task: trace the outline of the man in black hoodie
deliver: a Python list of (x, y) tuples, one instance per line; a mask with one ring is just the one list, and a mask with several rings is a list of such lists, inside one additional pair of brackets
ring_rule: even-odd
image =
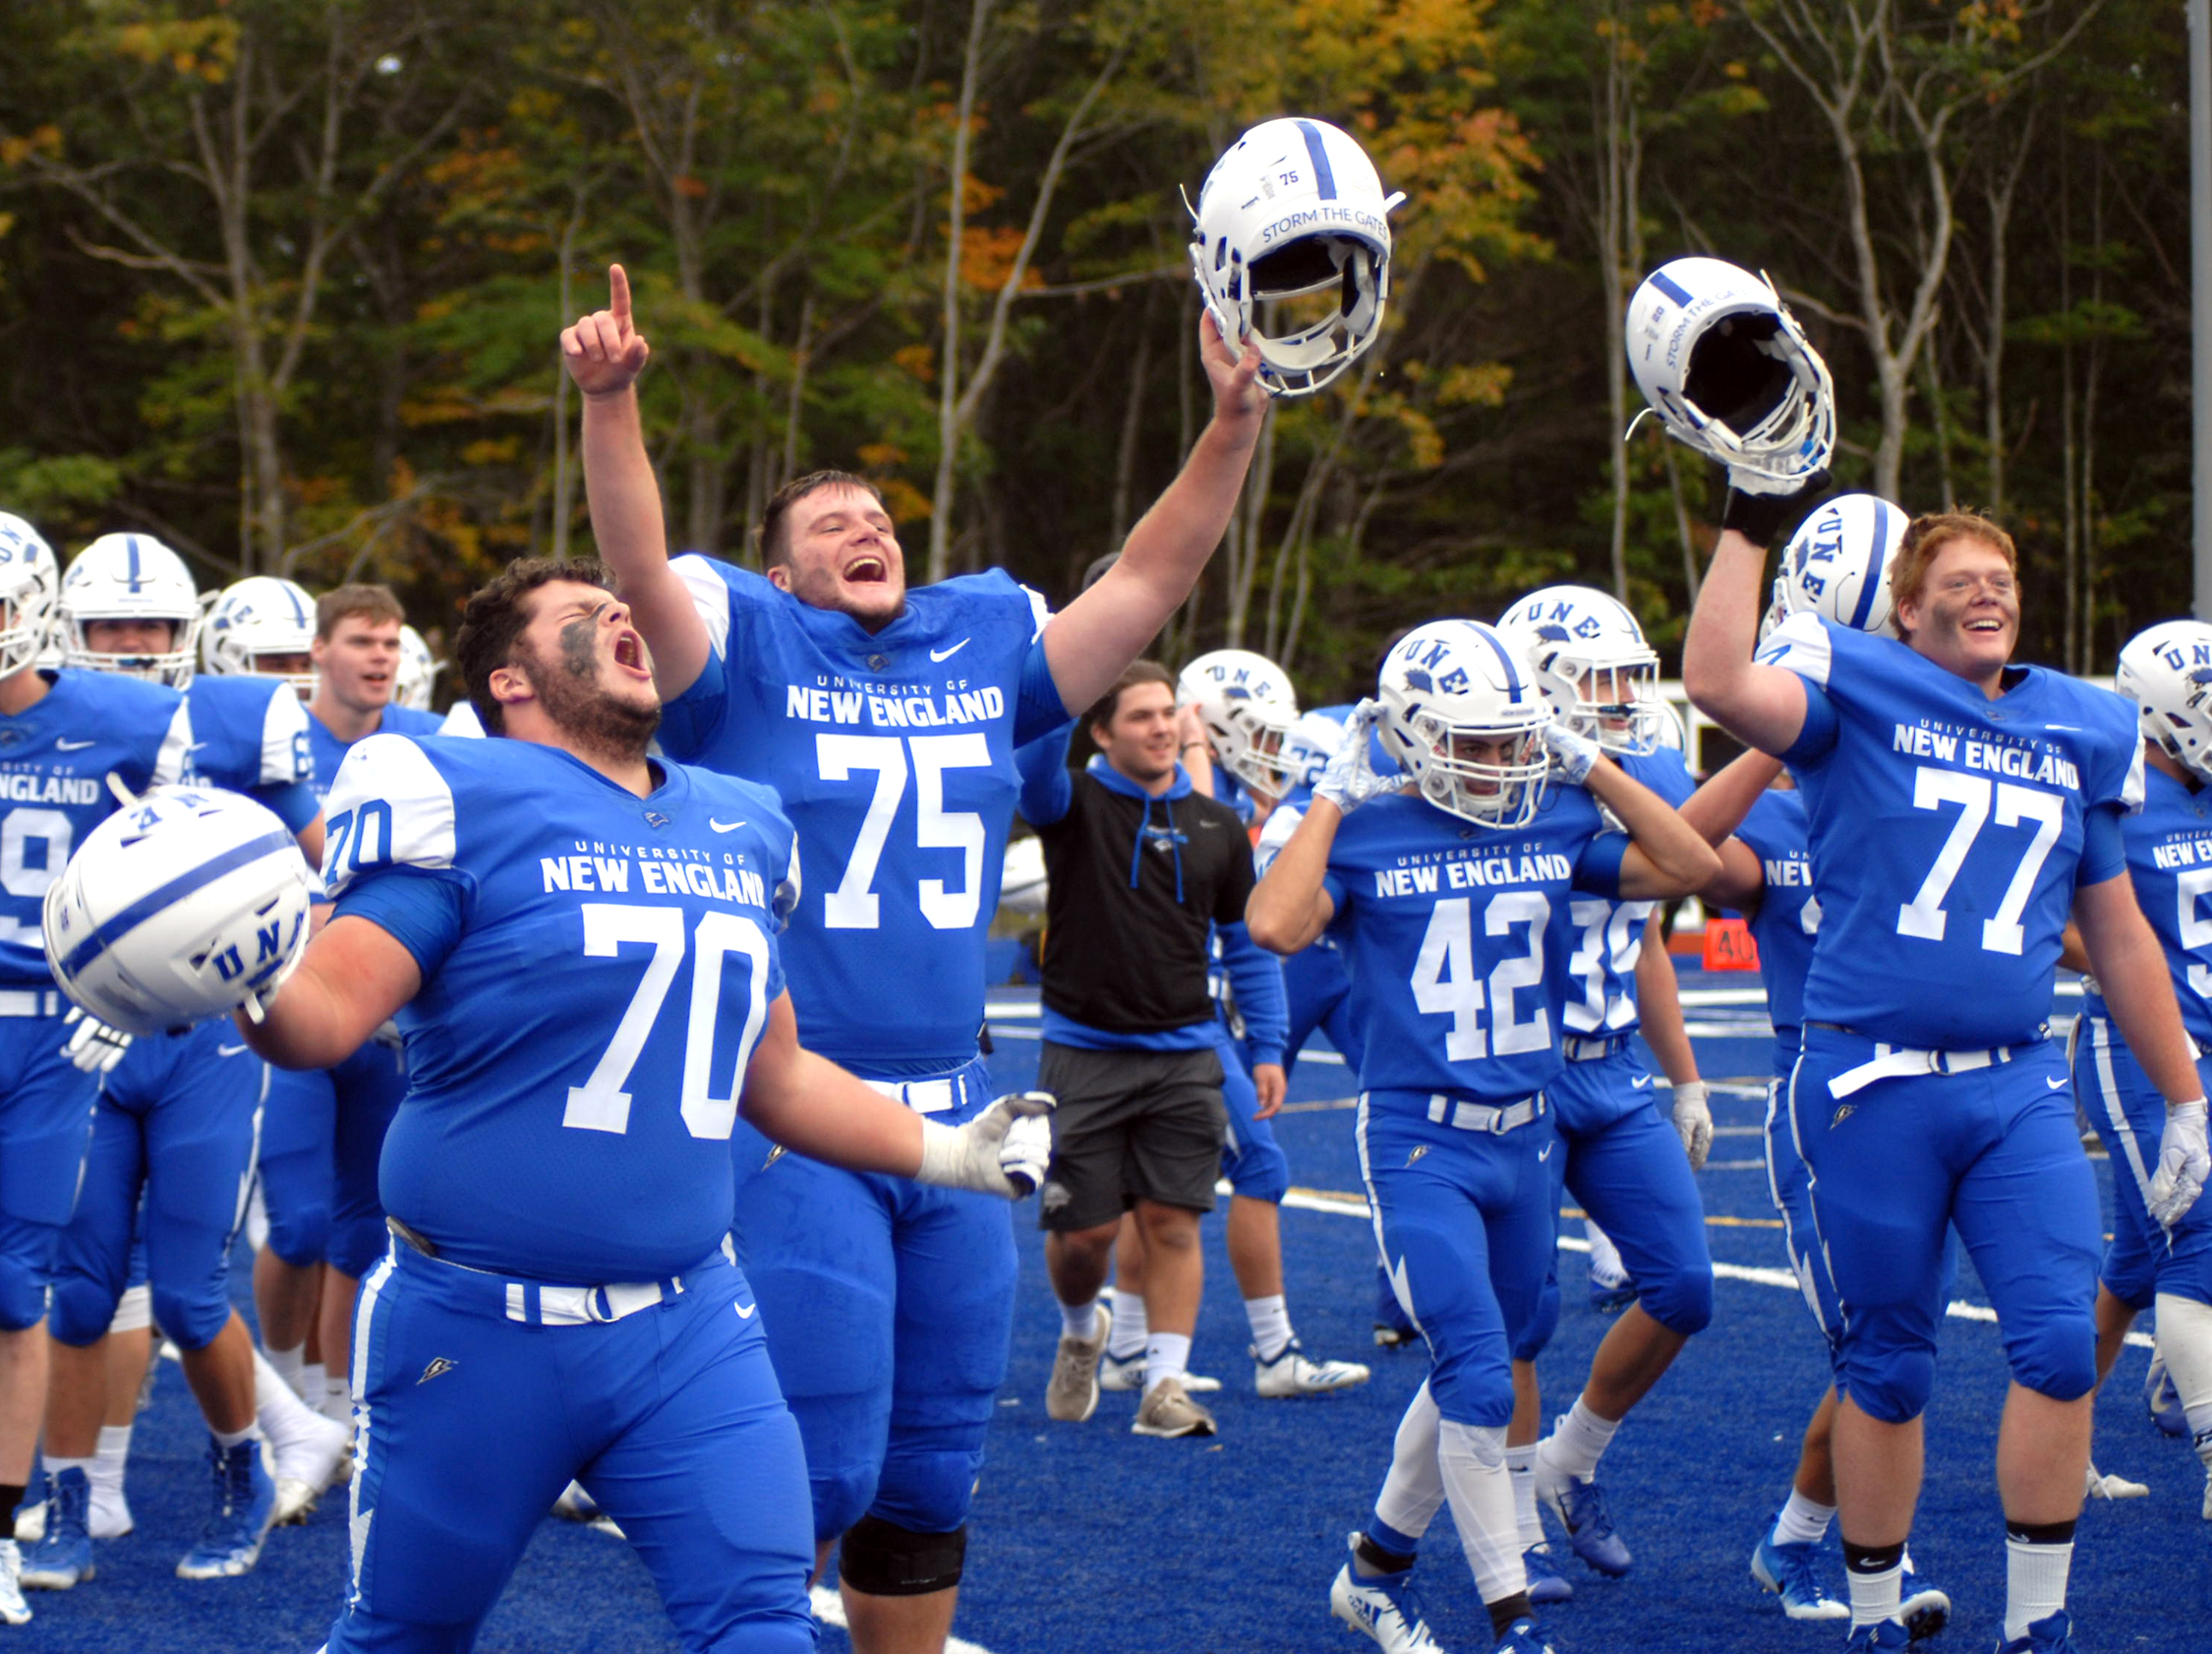
[[(1209, 935), (1215, 926), (1240, 933), (1253, 875), (1250, 842), (1233, 808), (1193, 792), (1178, 760), (1184, 736), (1170, 673), (1154, 662), (1136, 661), (1082, 720), (1101, 755), (1079, 776), (1066, 770), (1064, 739), (1023, 748), (1021, 812), (1043, 839), (1050, 890), (1043, 963), (1043, 1035), (1039, 1085), (1060, 1097), (1039, 1220), (1048, 1233), (1047, 1266), (1066, 1326), (1046, 1403), (1051, 1417), (1079, 1422), (1093, 1411), (1109, 1314), (1099, 1303), (1123, 1211), (1134, 1208), (1145, 1241), (1148, 1337), (1144, 1394), (1134, 1431), (1159, 1437), (1213, 1434), (1213, 1417), (1188, 1394), (1186, 1366), (1202, 1286), (1199, 1218), (1212, 1209), (1226, 1120), (1208, 986)], [(1262, 1063), (1253, 1077), (1264, 1095), (1283, 1087), (1281, 1067)]]

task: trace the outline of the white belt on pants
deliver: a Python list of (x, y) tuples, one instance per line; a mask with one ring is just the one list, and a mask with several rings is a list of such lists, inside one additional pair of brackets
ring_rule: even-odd
[(907, 1082), (868, 1080), (862, 1082), (875, 1092), (907, 1107), (917, 1114), (928, 1115), (953, 1109), (965, 1104), (964, 1075), (956, 1075), (948, 1078)]
[(18, 1018), (50, 1017), (62, 1015), (67, 1006), (64, 996), (56, 989), (10, 989), (0, 991), (0, 1017)]
[(1958, 1074), (2012, 1062), (2016, 1047), (2009, 1046), (1971, 1050), (1941, 1050), (1893, 1046), (1876, 1041), (1874, 1058), (1834, 1075), (1828, 1084), (1833, 1097), (1846, 1097), (1870, 1085), (1889, 1078)]
[(1501, 1107), (1433, 1093), (1428, 1102), (1427, 1117), (1432, 1123), (1447, 1124), (1458, 1129), (1501, 1135), (1540, 1118), (1546, 1108), (1543, 1094), (1540, 1093), (1516, 1102)]

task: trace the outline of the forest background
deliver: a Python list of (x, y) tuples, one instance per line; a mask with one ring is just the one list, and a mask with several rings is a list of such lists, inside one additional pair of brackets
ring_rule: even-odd
[(571, 395), (553, 343), (561, 322), (605, 302), (605, 265), (625, 264), (655, 354), (643, 400), (675, 546), (749, 560), (748, 524), (783, 480), (821, 465), (866, 471), (895, 507), (912, 581), (1000, 564), (1061, 601), (1169, 480), (1206, 415), (1183, 199), (1242, 129), (1284, 112), (1345, 125), (1401, 191), (1387, 326), (1373, 350), (1324, 393), (1274, 405), (1238, 519), (1164, 652), (1236, 644), (1281, 659), (1317, 700), (1358, 694), (1392, 630), (1440, 614), (1489, 616), (1536, 583), (1576, 578), (1625, 595), (1669, 665), (1714, 536), (1704, 464), (1645, 423), (1622, 362), (1621, 313), (1639, 274), (1673, 255), (1707, 251), (1770, 271), (1834, 370), (1841, 417), (1836, 478), (1924, 510), (1951, 501), (1990, 510), (2016, 535), (2027, 569), (2023, 658), (2101, 673), (2135, 629), (2191, 602), (2187, 37), (2179, 0), (10, 0), (0, 80), (0, 499), (66, 552), (105, 529), (151, 531), (189, 557), (204, 586), (256, 572), (393, 581), (427, 630), (449, 628), (464, 595), (511, 556), (589, 550)]

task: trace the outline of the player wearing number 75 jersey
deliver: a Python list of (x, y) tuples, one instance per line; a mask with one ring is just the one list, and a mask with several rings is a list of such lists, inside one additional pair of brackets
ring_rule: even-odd
[(2121, 820), (2143, 804), (2143, 760), (2132, 708), (2118, 697), (2050, 672), (2009, 665), (2021, 614), (2011, 540), (1987, 518), (1951, 512), (1915, 519), (1891, 566), (1898, 640), (1861, 633), (1807, 612), (1792, 617), (1754, 654), (1766, 545), (1795, 500), (1731, 491), (1721, 539), (1685, 644), (1684, 680), (1693, 700), (1739, 738), (1788, 762), (1805, 800), (1815, 893), (1823, 916), (1804, 991), (1802, 1052), (1788, 1102), (1840, 1309), (1833, 1454), (1856, 1649), (1901, 1645), (1898, 1572), (1920, 1483), (1921, 1428), (1942, 1317), (1946, 1224), (1955, 1225), (1996, 1309), (2013, 1381), (2000, 1432), (1997, 1476), (2008, 1535), (2008, 1583), (2003, 1646), (2009, 1654), (2071, 1648), (2065, 1589), (2088, 1459), (2100, 1218), (2094, 1180), (2076, 1138), (2067, 1070), (2045, 1031), (2066, 921), (2073, 916), (2116, 1020), (2173, 1112), (2150, 1210), (2168, 1221), (2193, 1201), (2204, 1178), (2203, 1094), (2161, 950), (2127, 878)]
[[(1277, 855), (1248, 905), (1248, 928), (1259, 945), (1289, 955), (1332, 928), (1347, 956), (1363, 1050), (1357, 1135), (1378, 1245), (1400, 1303), (1429, 1345), (1434, 1367), (1399, 1432), (1397, 1459), (1371, 1521), (1332, 1591), (1333, 1611), (1391, 1650), (1424, 1647), (1407, 1586), (1418, 1537), (1447, 1498), (1502, 1649), (1537, 1650), (1505, 1438), (1515, 1402), (1509, 1350), (1539, 1312), (1555, 1243), (1555, 1204), (1547, 1159), (1561, 1151), (1544, 1091), (1562, 1071), (1561, 1018), (1569, 988), (1572, 891), (1658, 900), (1688, 893), (1718, 872), (1718, 858), (1664, 802), (1554, 719), (1574, 693), (1485, 624), (1446, 620), (1416, 628), (1385, 657), (1377, 701), (1362, 704), (1294, 835)], [(1381, 781), (1368, 765), (1368, 732), (1379, 720), (1385, 746), (1406, 774)], [(1608, 832), (1601, 801), (1630, 830)], [(1554, 753), (1563, 779), (1547, 786)]]
[(783, 1145), (855, 1168), (1004, 1196), (1017, 1192), (1000, 1165), (1007, 1124), (1040, 1105), (1006, 1099), (958, 1129), (922, 1120), (798, 1045), (775, 932), (796, 885), (789, 826), (767, 789), (646, 757), (660, 712), (646, 647), (596, 563), (519, 562), (472, 599), (457, 643), (461, 674), (491, 740), (374, 735), (355, 745), (331, 790), (325, 870), (336, 913), (259, 1022), (239, 1026), (272, 1062), (328, 1068), (395, 1014), (407, 1043), (409, 1088), (383, 1148), (381, 1194), (396, 1239), (362, 1288), (352, 1350), (359, 1464), (353, 1486), (351, 1582), (330, 1650), (443, 1650), (469, 1646), (542, 1515), (574, 1477), (639, 1547), (687, 1651), (812, 1649), (805, 1582), (812, 1564), (804, 1457), (768, 1358), (755, 1299), (726, 1241), (734, 1195), (729, 1139), (739, 1113)]

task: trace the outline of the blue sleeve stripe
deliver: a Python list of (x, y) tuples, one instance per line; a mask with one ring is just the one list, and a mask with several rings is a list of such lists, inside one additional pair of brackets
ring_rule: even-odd
[(1661, 269), (1653, 273), (1649, 279), (1652, 285), (1678, 306), (1687, 309), (1693, 302), (1690, 295)]
[(298, 849), (291, 834), (278, 829), (242, 844), (163, 884), (110, 917), (60, 960), (57, 969), (64, 975), (76, 975), (123, 936), (166, 907), (237, 869), (285, 848)]
[(1887, 539), (1887, 519), (1891, 508), (1886, 503), (1878, 502), (1876, 505), (1873, 537), (1867, 566), (1863, 573), (1857, 604), (1850, 623), (1854, 629), (1865, 630), (1882, 572), (1883, 549)]
[(1305, 140), (1315, 173), (1318, 198), (1325, 201), (1337, 200), (1337, 191), (1323, 137), (1312, 121), (1301, 119), (1296, 122)]

